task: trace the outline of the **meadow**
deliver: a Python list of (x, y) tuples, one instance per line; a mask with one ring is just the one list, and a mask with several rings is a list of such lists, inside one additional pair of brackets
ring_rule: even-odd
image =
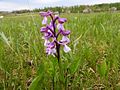
[(44, 44), (43, 46), (44, 41), (40, 32), (42, 18), (39, 15), (39, 13), (35, 14), (31, 14), (27, 15), (27, 14), (15, 16), (16, 15), (7, 16), (1, 19), (0, 20), (0, 90), (27, 90), (28, 88), (31, 90), (120, 90), (120, 12), (113, 13), (109, 12), (100, 13), (80, 14), (76, 13), (62, 14), (59, 15), (68, 19), (67, 23), (65, 24), (65, 28), (72, 31), (69, 37), (71, 41), (69, 45), (71, 49), (71, 52), (65, 54), (61, 49), (61, 62), (63, 74), (63, 78), (59, 82), (59, 78), (62, 77), (59, 72), (58, 62), (56, 58), (52, 56), (47, 56), (45, 53)]

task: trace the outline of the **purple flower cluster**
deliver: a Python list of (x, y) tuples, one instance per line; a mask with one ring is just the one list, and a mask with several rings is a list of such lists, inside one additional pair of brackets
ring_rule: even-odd
[[(43, 39), (45, 40), (44, 45), (46, 48), (46, 53), (49, 55), (55, 55), (59, 57), (60, 46), (63, 46), (64, 52), (66, 52), (66, 53), (70, 51), (71, 50), (67, 45), (70, 41), (68, 37), (67, 37), (70, 33), (70, 31), (69, 30), (65, 30), (64, 25), (64, 23), (68, 20), (65, 18), (61, 18), (57, 15), (56, 15), (52, 12), (50, 11), (46, 11), (48, 12), (40, 12), (40, 14), (43, 18), (42, 25), (43, 23), (43, 28), (42, 26), (40, 31), (44, 34)], [(61, 40), (58, 40), (58, 36), (60, 36), (61, 34), (62, 38)], [(49, 22), (51, 23), (48, 23), (48, 19), (49, 17), (51, 21)]]

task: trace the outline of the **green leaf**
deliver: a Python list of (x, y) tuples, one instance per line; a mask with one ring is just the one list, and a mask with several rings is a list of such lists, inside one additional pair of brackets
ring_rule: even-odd
[(9, 43), (8, 39), (3, 32), (0, 32), (0, 35), (5, 43), (10, 47), (10, 43)]
[(80, 60), (74, 60), (72, 64), (71, 62), (70, 68), (71, 74), (74, 74), (77, 70), (79, 68), (80, 62), (82, 60), (78, 59)]
[(0, 70), (1, 70), (7, 74), (7, 75), (11, 75), (10, 74), (2, 64), (0, 61)]
[(40, 80), (41, 80), (42, 76), (41, 74), (40, 76), (38, 76), (34, 79), (30, 85), (29, 90), (36, 90), (36, 89), (38, 85)]
[(44, 71), (44, 64), (42, 64), (44, 63), (40, 64), (39, 69), (38, 67), (37, 74), (38, 76), (42, 74)]
[(105, 60), (101, 61), (101, 63), (97, 65), (97, 70), (101, 77), (105, 77), (107, 72), (107, 65)]
[(39, 90), (36, 88), (38, 88), (40, 84), (39, 83), (43, 76), (44, 70), (44, 65), (42, 63), (39, 67), (39, 69), (37, 71), (38, 76), (34, 79), (30, 85), (29, 90), (37, 90), (35, 89)]

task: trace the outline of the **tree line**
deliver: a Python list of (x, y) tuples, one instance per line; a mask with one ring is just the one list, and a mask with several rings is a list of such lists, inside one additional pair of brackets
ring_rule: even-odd
[(109, 4), (103, 4), (89, 5), (78, 5), (67, 7), (45, 7), (44, 9), (36, 8), (32, 10), (24, 10), (12, 11), (12, 13), (18, 13), (16, 14), (31, 12), (37, 12), (51, 10), (55, 12), (58, 11), (56, 12), (63, 13), (67, 13), (65, 12), (72, 13), (82, 13), (84, 9), (89, 8), (94, 12), (100, 12), (109, 11), (110, 9), (110, 8), (114, 7), (118, 9), (116, 10), (120, 10), (120, 3), (111, 3)]

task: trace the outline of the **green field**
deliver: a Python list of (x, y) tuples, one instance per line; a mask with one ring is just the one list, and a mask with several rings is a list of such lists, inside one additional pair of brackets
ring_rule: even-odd
[(107, 13), (102, 13), (80, 14), (61, 14), (60, 16), (69, 19), (65, 25), (65, 29), (71, 30), (71, 35), (69, 36), (71, 41), (69, 45), (71, 49), (71, 53), (64, 53), (61, 48), (61, 58), (62, 70), (64, 74), (64, 79), (62, 79), (60, 83), (59, 79), (60, 75), (59, 70), (58, 63), (56, 58), (52, 56), (47, 56), (45, 53), (44, 44), (43, 46), (44, 41), (40, 32), (40, 28), (42, 27), (41, 22), (42, 18), (38, 14), (34, 15), (30, 14), (30, 15), (7, 16), (0, 20), (0, 90), (27, 90), (31, 82), (34, 81), (32, 85), (36, 88), (30, 90), (120, 90), (120, 12), (115, 13), (105, 12)]

